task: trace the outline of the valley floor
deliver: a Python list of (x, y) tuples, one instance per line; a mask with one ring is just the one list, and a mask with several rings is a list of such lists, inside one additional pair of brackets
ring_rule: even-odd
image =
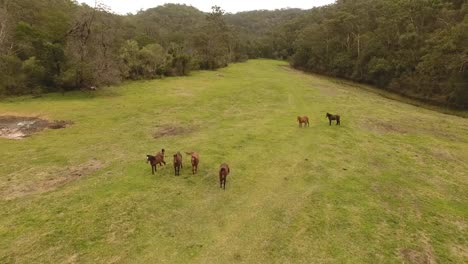
[[(36, 116), (44, 119), (73, 121), (64, 129), (46, 129), (22, 140), (0, 139), (0, 263), (370, 263), (468, 263), (468, 120), (401, 103), (335, 80), (306, 74), (290, 69), (284, 61), (252, 60), (214, 72), (194, 72), (192, 76), (133, 82), (88, 93), (51, 94), (38, 98), (16, 98), (0, 102), (0, 115)], [(182, 176), (175, 177), (171, 162), (175, 151), (194, 151), (201, 153), (198, 175), (192, 175), (188, 157), (184, 154)], [(166, 148), (168, 165), (152, 175), (145, 154), (154, 154), (162, 148)], [(231, 168), (225, 191), (219, 190), (217, 169), (225, 161)], [(328, 112), (341, 115), (341, 126), (329, 125), (324, 115)], [(300, 129), (296, 122), (297, 115), (309, 115), (310, 127)]]

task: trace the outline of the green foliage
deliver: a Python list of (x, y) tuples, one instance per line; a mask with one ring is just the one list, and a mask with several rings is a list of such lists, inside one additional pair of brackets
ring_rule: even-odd
[(169, 67), (167, 73), (170, 76), (184, 75), (188, 75), (191, 69), (196, 67), (195, 63), (192, 59), (192, 56), (186, 51), (184, 47), (175, 43), (171, 43), (168, 49), (168, 54), (167, 59)]
[(24, 87), (24, 76), (21, 71), (22, 61), (15, 56), (9, 55), (0, 55), (0, 92), (7, 95), (20, 94), (25, 94)]
[(26, 87), (30, 87), (36, 91), (42, 89), (37, 85), (43, 83), (44, 78), (46, 74), (45, 68), (41, 65), (40, 61), (39, 61), (34, 57), (32, 57), (22, 62), (22, 66), (21, 69), (23, 73), (25, 76), (25, 83)]
[(148, 44), (139, 51), (139, 55), (140, 63), (142, 69), (142, 73), (145, 78), (153, 78), (161, 76), (166, 72), (167, 66), (167, 60), (166, 62), (167, 57), (166, 53), (162, 46), (158, 44)]
[(138, 44), (135, 40), (127, 40), (123, 46), (120, 50), (120, 58), (125, 66), (124, 75), (124, 77), (133, 79), (137, 79), (138, 77), (142, 75), (139, 58), (139, 52), (140, 50)]

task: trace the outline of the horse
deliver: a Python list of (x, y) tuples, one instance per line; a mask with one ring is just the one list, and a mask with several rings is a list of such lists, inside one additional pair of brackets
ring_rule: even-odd
[(303, 117), (298, 116), (297, 119), (297, 120), (299, 123), (299, 127), (302, 127), (302, 124), (304, 124), (304, 126), (309, 126), (309, 118), (307, 116), (303, 116)]
[(173, 161), (174, 168), (175, 172), (175, 176), (181, 175), (180, 174), (180, 170), (182, 167), (182, 156), (180, 152), (177, 152), (177, 153), (173, 155), (174, 160)]
[(336, 120), (336, 125), (340, 125), (340, 116), (338, 115), (333, 115), (327, 112), (326, 117), (327, 118), (329, 119), (329, 123), (330, 127), (331, 125), (332, 120)]
[(199, 154), (196, 152), (186, 152), (186, 154), (191, 156), (192, 172), (194, 174), (196, 174), (198, 170), (199, 158)]
[(149, 162), (151, 166), (152, 170), (152, 174), (154, 175), (154, 172), (157, 171), (157, 167), (155, 167), (159, 164), (161, 167), (163, 163), (165, 166), (166, 164), (164, 160), (165, 155), (164, 157), (165, 150), (163, 148), (162, 151), (156, 154), (155, 156), (151, 155), (146, 155), (147, 157), (147, 163)]
[(225, 163), (221, 164), (219, 172), (220, 188), (223, 188), (225, 191), (226, 179), (227, 177), (230, 172), (230, 170), (229, 166)]

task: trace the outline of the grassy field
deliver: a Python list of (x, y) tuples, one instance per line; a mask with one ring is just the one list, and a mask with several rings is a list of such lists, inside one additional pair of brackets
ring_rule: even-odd
[[(151, 81), (132, 82), (91, 93), (50, 94), (39, 98), (16, 98), (0, 102), (0, 115), (21, 115), (75, 121), (69, 128), (43, 131), (23, 140), (0, 139), (0, 263), (466, 263), (468, 259), (468, 120), (387, 99), (376, 94), (332, 79), (305, 74), (289, 69), (284, 61), (254, 60), (213, 72), (194, 72), (192, 76)], [(198, 175), (192, 175), (188, 158), (184, 154), (184, 166), (180, 176), (175, 178), (171, 162), (173, 152), (197, 150), (202, 156)], [(155, 153), (162, 148), (166, 148), (168, 165), (152, 176), (150, 166), (145, 163), (145, 155)], [(232, 169), (224, 192), (218, 186), (217, 169), (222, 162), (227, 162)], [(342, 115), (341, 126), (329, 126), (325, 116), (326, 111)], [(297, 115), (309, 115), (310, 128), (299, 129), (296, 122)]]

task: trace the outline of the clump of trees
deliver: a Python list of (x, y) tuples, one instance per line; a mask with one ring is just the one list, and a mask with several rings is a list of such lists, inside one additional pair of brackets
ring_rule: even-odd
[(226, 15), (221, 8), (214, 6), (211, 13), (204, 13), (190, 6), (169, 4), (123, 16), (113, 14), (106, 6), (100, 5), (93, 7), (78, 4), (70, 0), (0, 0), (0, 95), (10, 95), (70, 90), (117, 83), (124, 79), (146, 79), (189, 74), (192, 69), (216, 69), (237, 61), (260, 57), (290, 60), (291, 66), (304, 70), (372, 84), (407, 96), (453, 107), (468, 108), (468, 3), (464, 0), (337, 0), (334, 4), (309, 10), (285, 9), (270, 11), (263, 10)]
[(41, 1), (29, 0), (2, 0), (0, 6), (0, 94), (11, 95), (71, 90), (117, 83), (124, 79), (148, 79), (168, 76), (187, 75), (192, 69), (214, 69), (225, 66), (231, 62), (248, 58), (239, 54), (234, 33), (224, 20), (224, 11), (219, 7), (213, 7), (213, 12), (206, 14), (190, 6), (169, 4), (140, 12), (136, 15), (119, 16), (114, 14), (104, 5), (93, 7), (78, 4), (69, 0), (45, 0)]

